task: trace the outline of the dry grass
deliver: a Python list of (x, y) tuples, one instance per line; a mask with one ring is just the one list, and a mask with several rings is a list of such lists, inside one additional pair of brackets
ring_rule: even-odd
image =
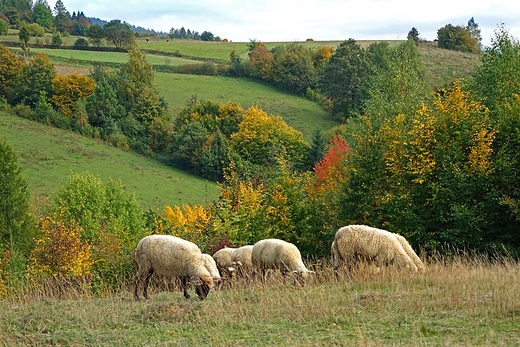
[(427, 345), (442, 346), (511, 346), (520, 344), (520, 263), (508, 259), (492, 263), (483, 259), (458, 258), (454, 260), (435, 259), (428, 261), (428, 269), (422, 274), (407, 274), (388, 267), (376, 273), (374, 268), (363, 269), (347, 279), (346, 274), (341, 274), (337, 279), (329, 265), (315, 264), (311, 267), (319, 271), (315, 278), (304, 286), (295, 286), (290, 279), (273, 273), (265, 285), (253, 284), (249, 281), (235, 280), (232, 288), (211, 292), (207, 300), (202, 302), (195, 298), (185, 300), (180, 291), (164, 291), (166, 284), (162, 279), (156, 279), (151, 289), (151, 300), (134, 302), (130, 287), (118, 293), (100, 297), (94, 297), (77, 288), (71, 291), (69, 298), (59, 300), (49, 293), (33, 292), (29, 295), (17, 295), (0, 303), (0, 345), (37, 346), (43, 345), (94, 346), (155, 346), (159, 345), (228, 346), (294, 345), (303, 346), (357, 345), (362, 346), (390, 345), (409, 346)]

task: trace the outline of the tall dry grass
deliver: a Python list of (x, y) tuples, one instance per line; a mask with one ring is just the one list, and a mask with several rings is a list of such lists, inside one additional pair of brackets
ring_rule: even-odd
[(272, 272), (264, 284), (246, 279), (233, 279), (233, 286), (211, 292), (204, 302), (193, 297), (186, 301), (173, 282), (158, 278), (154, 279), (150, 289), (151, 300), (133, 302), (131, 284), (126, 284), (124, 290), (99, 297), (74, 288), (66, 298), (61, 287), (58, 291), (60, 300), (51, 290), (16, 294), (0, 303), (0, 346), (22, 345), (121, 346), (125, 345), (148, 346), (192, 345), (237, 346), (287, 345), (304, 346), (356, 345), (361, 346), (397, 345), (402, 346), (434, 345), (443, 346), (520, 346), (520, 264), (512, 259), (504, 258), (492, 261), (482, 257), (457, 256), (449, 259), (438, 257), (424, 260), (428, 267), (424, 273), (412, 274), (390, 267), (380, 269), (370, 266), (362, 267), (352, 274), (339, 273), (338, 277), (326, 262), (317, 262), (308, 266), (317, 271), (316, 276), (303, 286), (295, 285), (293, 279)]

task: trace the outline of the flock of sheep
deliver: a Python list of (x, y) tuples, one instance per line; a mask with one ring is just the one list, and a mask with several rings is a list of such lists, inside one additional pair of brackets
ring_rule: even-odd
[[(234, 272), (241, 276), (246, 276), (250, 274), (265, 276), (268, 270), (279, 270), (284, 274), (295, 274), (297, 278), (304, 280), (314, 272), (307, 269), (303, 261), (299, 250), (294, 244), (278, 239), (264, 239), (254, 244), (236, 248), (224, 248), (211, 255), (202, 253), (197, 245), (189, 241), (169, 235), (151, 235), (144, 238), (138, 243), (135, 253), (135, 258), (138, 268), (134, 281), (134, 298), (139, 301), (139, 288), (142, 283), (144, 298), (149, 299), (147, 290), (151, 276), (156, 275), (180, 278), (185, 299), (190, 298), (187, 288), (189, 282), (194, 286), (195, 292), (202, 301), (207, 297), (209, 290), (226, 278), (230, 278)], [(339, 229), (331, 246), (332, 265), (336, 271), (344, 265), (350, 269), (360, 262), (371, 262), (379, 266), (394, 264), (408, 269), (413, 272), (424, 271), (424, 265), (405, 238), (400, 235), (384, 230), (362, 225), (349, 225)]]

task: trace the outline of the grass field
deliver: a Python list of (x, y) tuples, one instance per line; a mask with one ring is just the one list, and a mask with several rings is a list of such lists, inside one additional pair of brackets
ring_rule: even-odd
[(123, 151), (101, 142), (87, 138), (75, 133), (61, 130), (0, 112), (0, 137), (4, 137), (17, 154), (19, 164), (33, 199), (43, 199), (57, 193), (59, 187), (67, 182), (67, 178), (72, 172), (77, 173), (88, 171), (104, 180), (109, 178), (120, 180), (128, 191), (135, 193), (143, 208), (162, 208), (165, 204), (176, 205), (197, 203), (201, 204), (218, 199), (218, 189), (216, 184), (163, 164), (129, 152)]
[(325, 111), (316, 103), (302, 97), (280, 91), (270, 86), (258, 83), (248, 79), (219, 76), (205, 76), (164, 73), (156, 73), (155, 80), (160, 93), (168, 103), (172, 115), (176, 115), (185, 107), (187, 102), (195, 94), (198, 100), (211, 100), (216, 102), (225, 103), (232, 101), (238, 103), (245, 109), (255, 104), (268, 113), (281, 116), (289, 125), (302, 132), (306, 140), (310, 141), (315, 129), (329, 129), (339, 124), (337, 119)]
[(0, 345), (7, 346), (243, 346), (507, 346), (520, 346), (520, 264), (506, 259), (497, 264), (476, 258), (458, 258), (454, 260), (430, 260), (424, 273), (412, 275), (387, 268), (376, 274), (366, 270), (347, 280), (343, 275), (338, 282), (327, 265), (315, 266), (316, 278), (301, 288), (275, 274), (265, 285), (254, 285), (235, 280), (233, 287), (211, 292), (205, 301), (199, 301), (195, 295), (186, 301), (180, 291), (164, 291), (165, 285), (161, 279), (152, 279), (151, 300), (135, 302), (132, 298), (132, 286), (102, 297), (95, 297), (72, 286), (52, 287), (20, 293), (0, 302)]
[[(83, 66), (92, 66), (92, 63), (97, 62), (122, 64), (128, 62), (128, 53), (112, 52), (102, 52), (78, 50), (57, 49), (39, 48), (31, 48), (31, 52), (36, 53), (44, 53), (48, 55), (53, 63), (60, 65)], [(202, 64), (203, 62), (199, 60), (193, 60), (169, 56), (149, 54), (146, 54), (147, 61), (152, 66), (157, 65), (178, 66), (190, 64)]]

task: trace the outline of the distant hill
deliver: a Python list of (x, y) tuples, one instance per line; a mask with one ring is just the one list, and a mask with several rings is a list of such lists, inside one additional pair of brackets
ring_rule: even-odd
[[(156, 31), (152, 29), (147, 29), (140, 26), (136, 26), (131, 24), (124, 21), (121, 22), (128, 24), (133, 32), (135, 32), (141, 35), (149, 35), (162, 37), (164, 36), (168, 36), (168, 33), (160, 31)], [(93, 17), (87, 17), (87, 18), (93, 25), (97, 24), (101, 26), (102, 27), (110, 21), (103, 20), (99, 18)]]

